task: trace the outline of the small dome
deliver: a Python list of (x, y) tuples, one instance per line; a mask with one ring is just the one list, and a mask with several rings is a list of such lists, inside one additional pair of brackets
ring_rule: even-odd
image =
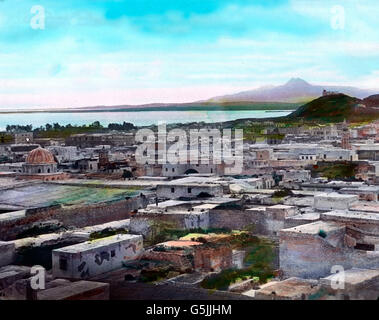
[(53, 154), (49, 151), (40, 147), (39, 147), (29, 152), (29, 153), (26, 159), (26, 163), (29, 164), (52, 164), (56, 163)]

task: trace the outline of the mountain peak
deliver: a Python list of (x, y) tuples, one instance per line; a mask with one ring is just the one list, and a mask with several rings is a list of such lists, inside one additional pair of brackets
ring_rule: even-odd
[(289, 86), (294, 87), (294, 86), (298, 87), (303, 86), (310, 86), (310, 84), (304, 80), (300, 78), (291, 78), (285, 85), (285, 86)]

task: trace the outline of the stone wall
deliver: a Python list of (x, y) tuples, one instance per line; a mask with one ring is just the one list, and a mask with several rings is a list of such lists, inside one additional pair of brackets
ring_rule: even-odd
[(71, 208), (56, 206), (51, 207), (27, 210), (24, 216), (13, 219), (8, 219), (0, 221), (0, 239), (8, 241), (17, 239), (18, 235), (22, 232), (29, 229), (30, 225), (36, 222), (50, 220), (54, 219), (59, 221), (66, 227), (85, 227), (109, 222), (117, 220), (121, 220), (129, 218), (131, 212), (146, 207), (149, 201), (147, 197), (138, 196), (133, 198), (113, 202), (109, 202), (84, 206), (80, 206)]

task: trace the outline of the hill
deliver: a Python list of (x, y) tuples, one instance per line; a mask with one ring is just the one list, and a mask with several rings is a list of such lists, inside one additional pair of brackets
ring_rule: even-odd
[(379, 94), (377, 94), (368, 97), (364, 99), (363, 98), (363, 102), (367, 107), (374, 108), (379, 108)]
[(289, 115), (288, 118), (302, 118), (305, 120), (311, 121), (315, 120), (323, 122), (341, 122), (346, 119), (352, 122), (363, 121), (377, 119), (379, 115), (379, 110), (375, 108), (365, 105), (365, 101), (357, 98), (348, 96), (344, 94), (333, 94), (335, 95), (324, 96), (314, 100), (300, 107), (294, 112)]
[(372, 90), (368, 90), (345, 86), (331, 86), (313, 85), (300, 78), (293, 78), (283, 85), (277, 86), (268, 86), (259, 88), (230, 95), (226, 95), (212, 98), (207, 101), (213, 102), (223, 102), (244, 101), (277, 102), (296, 103), (301, 102), (303, 103), (311, 101), (321, 96), (324, 89), (328, 91), (336, 91), (348, 95), (357, 97), (362, 99), (376, 92)]

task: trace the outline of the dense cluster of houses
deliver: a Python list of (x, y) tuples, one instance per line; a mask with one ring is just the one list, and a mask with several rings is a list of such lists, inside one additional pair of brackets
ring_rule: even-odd
[[(0, 299), (108, 299), (114, 297), (112, 282), (124, 287), (150, 284), (168, 292), (178, 287), (201, 293), (212, 278), (222, 277), (231, 270), (244, 275), (231, 280), (228, 286), (216, 289), (232, 299), (379, 299), (379, 147), (379, 123), (375, 122), (360, 127), (349, 128), (346, 123), (313, 128), (278, 128), (285, 138), (280, 141), (243, 142), (243, 170), (237, 175), (226, 172), (224, 163), (137, 163), (136, 154), (137, 144), (132, 133), (82, 134), (63, 139), (35, 139), (31, 133), (16, 133), (12, 144), (0, 144), (2, 157), (0, 165)], [(42, 266), (44, 287), (33, 288), (34, 266)], [(139, 287), (138, 297), (149, 299), (147, 287)], [(257, 250), (272, 250), (258, 258)]]

